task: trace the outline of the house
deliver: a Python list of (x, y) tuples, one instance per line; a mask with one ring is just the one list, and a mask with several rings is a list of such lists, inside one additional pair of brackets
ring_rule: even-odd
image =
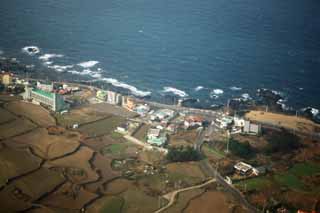
[(258, 135), (261, 133), (261, 125), (259, 124), (254, 124), (249, 121), (245, 121), (244, 127), (243, 129), (243, 133), (247, 134)]
[(203, 117), (199, 116), (187, 116), (184, 121), (184, 125), (186, 129), (193, 127), (197, 127), (202, 126), (202, 124), (204, 121)]
[(166, 143), (167, 139), (166, 134), (162, 133), (161, 135), (161, 130), (156, 128), (150, 128), (147, 135), (147, 143), (152, 144), (150, 145), (162, 146)]
[(242, 118), (236, 117), (236, 115), (233, 119), (235, 128), (236, 127), (240, 127), (240, 128), (244, 127), (245, 123), (245, 120)]
[(160, 121), (165, 120), (167, 122), (172, 119), (175, 115), (175, 111), (170, 109), (159, 109), (150, 116), (151, 121), (159, 120)]
[(230, 126), (233, 122), (233, 118), (228, 116), (224, 116), (226, 117), (222, 117), (221, 119), (216, 119), (217, 126), (222, 129), (225, 129)]
[(45, 91), (40, 89), (36, 89), (28, 87), (25, 87), (25, 91), (22, 95), (24, 100), (30, 100), (34, 103), (38, 104), (42, 104), (48, 107), (53, 111), (57, 111), (59, 112), (65, 110), (69, 108), (69, 105), (65, 103), (65, 102), (62, 96), (58, 94), (50, 92)]
[(136, 112), (141, 116), (145, 116), (150, 110), (150, 107), (146, 104), (142, 105), (141, 103), (140, 105), (136, 106), (134, 110)]
[(166, 128), (166, 130), (172, 133), (175, 133), (177, 129), (177, 126), (174, 124), (169, 124)]
[(234, 168), (239, 174), (243, 175), (247, 175), (251, 173), (253, 168), (252, 166), (246, 163), (242, 162), (238, 162), (235, 166), (234, 164)]
[(36, 87), (41, 90), (49, 92), (52, 92), (54, 88), (53, 87), (53, 83), (48, 84), (42, 83), (38, 81), (37, 82)]

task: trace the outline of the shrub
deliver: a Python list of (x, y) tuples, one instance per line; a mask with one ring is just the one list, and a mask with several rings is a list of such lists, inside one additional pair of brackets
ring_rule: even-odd
[(182, 146), (178, 147), (171, 147), (169, 148), (167, 156), (166, 155), (167, 160), (171, 161), (172, 162), (179, 162), (192, 161), (196, 161), (201, 159), (201, 157), (200, 153), (189, 146), (185, 147)]

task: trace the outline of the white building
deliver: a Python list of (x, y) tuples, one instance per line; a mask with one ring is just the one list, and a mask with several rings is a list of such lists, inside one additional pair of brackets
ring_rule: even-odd
[(244, 127), (243, 129), (243, 133), (249, 134), (258, 135), (261, 133), (261, 125), (259, 124), (254, 124), (249, 121), (245, 121)]
[(36, 85), (38, 89), (49, 92), (52, 92), (53, 90), (53, 83), (49, 84), (45, 84), (38, 81), (37, 80), (37, 85)]

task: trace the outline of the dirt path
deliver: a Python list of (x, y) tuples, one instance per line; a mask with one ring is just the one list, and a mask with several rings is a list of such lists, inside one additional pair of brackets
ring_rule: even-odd
[(216, 181), (217, 180), (213, 178), (202, 184), (197, 185), (185, 188), (180, 189), (169, 193), (163, 196), (165, 198), (169, 200), (169, 203), (165, 206), (161, 208), (156, 211), (155, 212), (155, 213), (159, 213), (167, 209), (174, 204), (175, 199), (178, 194), (182, 192), (191, 190), (199, 188), (201, 188)]

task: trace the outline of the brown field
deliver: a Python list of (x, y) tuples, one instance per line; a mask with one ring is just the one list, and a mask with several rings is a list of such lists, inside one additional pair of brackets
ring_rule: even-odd
[(106, 146), (113, 144), (115, 144), (119, 143), (119, 141), (114, 139), (108, 135), (104, 135), (104, 136), (92, 138), (88, 138), (88, 139), (82, 141), (81, 143), (82, 143), (89, 147), (95, 151), (100, 152), (100, 150)]
[(143, 125), (139, 128), (139, 130), (132, 136), (142, 141), (146, 141), (146, 137), (148, 129), (150, 128), (150, 126), (145, 124), (141, 124)]
[(20, 97), (22, 96), (13, 96), (5, 95), (1, 94), (0, 97), (0, 101), (7, 102), (15, 101), (23, 99)]
[(229, 213), (231, 209), (226, 196), (224, 193), (217, 191), (208, 191), (201, 195), (201, 196), (194, 199), (190, 201), (187, 207), (184, 212), (187, 213), (191, 213), (195, 212), (200, 213), (211, 213), (213, 209), (219, 210), (219, 213)]
[(96, 169), (100, 176), (100, 178), (97, 182), (89, 183), (85, 185), (85, 188), (92, 192), (96, 192), (99, 189), (103, 189), (103, 183), (110, 181), (116, 177), (120, 176), (122, 174), (119, 172), (115, 172), (117, 171), (112, 170), (111, 165), (112, 159), (106, 157), (98, 153), (96, 153), (92, 162), (93, 167)]
[(130, 180), (119, 178), (121, 179), (117, 179), (107, 184), (106, 183), (104, 187), (105, 189), (104, 194), (109, 195), (117, 195), (128, 190), (128, 188), (129, 188), (134, 186), (132, 181), (128, 181)]
[(205, 179), (205, 175), (202, 172), (197, 162), (188, 162), (186, 163), (171, 163), (167, 165), (167, 171), (172, 174), (183, 177), (183, 176), (188, 177), (192, 179), (194, 178), (198, 180), (202, 180)]
[(92, 193), (85, 190), (81, 187), (74, 185), (70, 182), (66, 182), (60, 187), (55, 191), (49, 195), (41, 199), (40, 203), (43, 205), (51, 207), (58, 209), (79, 210), (84, 207), (84, 205), (95, 199), (98, 195)]
[(28, 103), (19, 101), (17, 102), (11, 102), (6, 105), (5, 104), (6, 110), (7, 109), (15, 114), (27, 117), (28, 118), (36, 123), (41, 126), (45, 127), (55, 125), (55, 119), (51, 116), (49, 112), (42, 107), (38, 105), (35, 105), (31, 103)]
[(65, 127), (69, 126), (69, 127), (76, 123), (81, 125), (82, 124), (95, 121), (106, 117), (111, 115), (107, 113), (100, 113), (96, 112), (90, 107), (80, 107), (82, 108), (73, 109), (69, 112), (66, 114), (61, 115), (57, 114), (56, 116), (58, 124)]
[(6, 183), (8, 179), (25, 174), (36, 169), (40, 166), (41, 160), (33, 155), (31, 153), (28, 149), (22, 150), (15, 150), (11, 148), (4, 147), (0, 149), (0, 187), (1, 187)]
[(12, 121), (16, 119), (16, 115), (15, 117), (13, 114), (2, 108), (0, 108), (0, 125), (7, 122)]
[(1, 211), (6, 212), (14, 212), (23, 210), (30, 207), (32, 202), (38, 199), (42, 196), (52, 191), (58, 186), (64, 182), (63, 176), (59, 173), (42, 168), (26, 176), (20, 178), (7, 185), (4, 189), (0, 191), (0, 195)]
[(179, 132), (175, 134), (170, 136), (168, 144), (171, 146), (193, 146), (197, 138), (197, 132), (194, 128), (193, 130), (183, 130), (177, 131)]
[(119, 106), (112, 105), (107, 103), (100, 103), (96, 104), (90, 105), (91, 110), (97, 113), (101, 113), (104, 114), (108, 113), (116, 116), (120, 116), (126, 118), (131, 118), (137, 115), (136, 113), (129, 111)]
[(112, 133), (116, 128), (118, 126), (124, 121), (124, 118), (123, 118), (119, 116), (112, 116), (105, 119), (99, 120), (95, 122), (86, 124), (80, 126), (78, 130), (86, 135), (90, 137), (95, 137), (99, 136), (108, 135)]
[(91, 166), (89, 161), (91, 160), (93, 155), (93, 151), (90, 149), (86, 147), (82, 147), (75, 153), (67, 156), (56, 160), (45, 162), (44, 167), (60, 169), (64, 170), (71, 181), (78, 184), (82, 184), (92, 182), (98, 180), (99, 176), (96, 172)]
[(18, 119), (17, 119), (12, 122), (10, 122), (0, 125), (0, 140), (6, 139), (11, 137), (25, 133), (32, 130), (36, 128), (36, 124), (35, 126), (33, 123), (26, 119), (22, 118)]
[(47, 129), (43, 128), (38, 129), (24, 135), (13, 138), (8, 144), (9, 146), (24, 147), (31, 147), (35, 153), (45, 159), (51, 159), (63, 156), (76, 150), (80, 144), (79, 143), (80, 137), (79, 133), (66, 131), (61, 135), (49, 135)]
[(130, 188), (125, 192), (122, 195), (125, 201), (125, 203), (123, 207), (123, 212), (128, 213), (134, 213), (149, 212), (153, 212), (157, 209), (158, 205), (158, 196), (154, 197), (149, 196), (139, 189), (140, 188), (132, 187), (134, 188)]
[(177, 199), (173, 205), (164, 211), (162, 212), (165, 213), (170, 213), (183, 212), (183, 208), (184, 210), (187, 206), (190, 200), (196, 197), (201, 195), (204, 191), (204, 189), (194, 189), (196, 190), (192, 190), (181, 193), (178, 195)]
[(295, 130), (298, 131), (306, 133), (313, 133), (318, 129), (320, 128), (320, 125), (313, 122), (305, 118), (280, 114), (273, 113), (260, 111), (251, 111), (245, 115), (245, 117), (253, 121), (269, 124)]

